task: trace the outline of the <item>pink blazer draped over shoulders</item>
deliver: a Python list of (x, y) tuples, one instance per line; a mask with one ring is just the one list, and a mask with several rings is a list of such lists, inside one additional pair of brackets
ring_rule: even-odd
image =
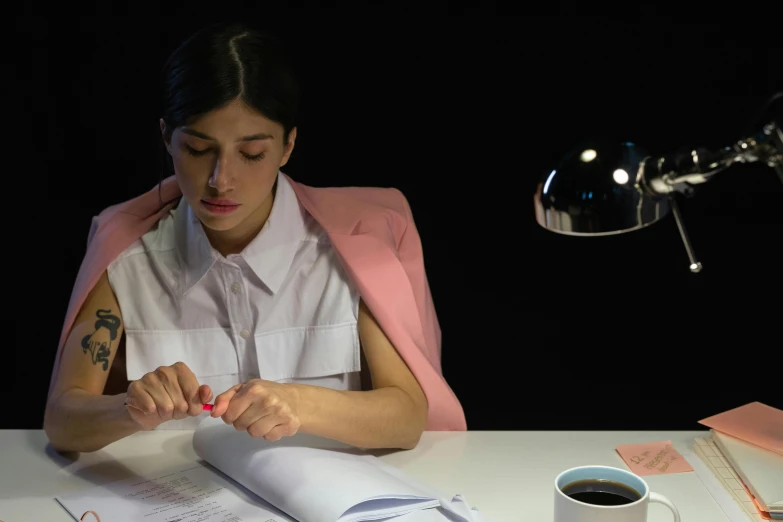
[[(316, 188), (297, 183), (286, 176), (291, 183), (300, 203), (326, 231), (348, 275), (359, 290), (361, 296), (392, 343), (417, 379), (428, 399), (429, 411), (426, 429), (435, 431), (468, 429), (461, 404), (442, 375), (441, 362), (441, 332), (424, 268), (422, 245), (406, 198), (397, 189), (352, 187), (336, 188)], [(130, 245), (152, 228), (174, 204), (161, 208), (157, 184), (153, 189), (131, 200), (109, 207), (93, 218), (86, 252), (79, 270), (70, 299), (56, 355), (50, 388), (50, 393), (60, 362), (63, 347), (77, 315), (90, 292), (111, 262)], [(175, 179), (171, 177), (164, 180), (160, 189), (163, 202), (174, 200), (182, 194)]]

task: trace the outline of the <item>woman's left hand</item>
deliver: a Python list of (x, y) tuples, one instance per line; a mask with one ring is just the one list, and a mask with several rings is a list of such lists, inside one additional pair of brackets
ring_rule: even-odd
[(269, 441), (276, 441), (285, 436), (294, 435), (299, 430), (298, 400), (296, 390), (293, 386), (260, 379), (253, 379), (241, 384), (235, 385), (215, 398), (211, 417), (221, 417), (226, 424), (233, 424), (237, 430), (247, 431), (252, 437), (263, 438)]

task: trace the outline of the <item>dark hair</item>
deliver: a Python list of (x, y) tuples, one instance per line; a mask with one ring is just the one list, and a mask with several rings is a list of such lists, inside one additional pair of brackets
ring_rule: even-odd
[[(270, 34), (252, 29), (240, 23), (224, 22), (200, 30), (183, 42), (167, 60), (162, 70), (161, 115), (166, 125), (166, 142), (177, 127), (188, 124), (200, 116), (238, 99), (270, 120), (280, 123), (284, 129), (283, 142), (287, 145), (290, 133), (294, 126), (299, 104), (300, 90), (289, 56), (281, 40)], [(169, 173), (173, 173), (173, 165), (165, 147), (161, 141), (164, 157)]]

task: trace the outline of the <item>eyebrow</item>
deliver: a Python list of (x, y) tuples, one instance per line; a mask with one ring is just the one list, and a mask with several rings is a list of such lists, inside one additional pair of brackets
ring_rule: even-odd
[[(274, 139), (272, 135), (267, 134), (263, 133), (258, 133), (256, 134), (242, 137), (236, 140), (238, 142), (245, 142), (259, 140)], [(192, 129), (186, 127), (181, 128), (181, 132), (203, 139), (211, 141), (217, 141), (216, 139), (207, 135)]]

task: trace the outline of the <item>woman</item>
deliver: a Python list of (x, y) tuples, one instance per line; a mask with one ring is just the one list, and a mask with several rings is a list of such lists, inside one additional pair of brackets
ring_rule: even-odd
[[(57, 450), (93, 451), (143, 429), (194, 429), (204, 414), (217, 417), (252, 436), (274, 441), (301, 431), (362, 447), (413, 448), (424, 429), (465, 429), (464, 413), (440, 372), (440, 334), (423, 267), (420, 242), (405, 198), (395, 189), (347, 188), (317, 189), (298, 184), (280, 172), (295, 148), (298, 86), (276, 40), (238, 25), (219, 25), (197, 33), (174, 52), (164, 68), (162, 136), (175, 176), (161, 181), (156, 190), (106, 210), (94, 220), (87, 251), (71, 299), (52, 376), (43, 429)], [(123, 389), (111, 390), (109, 375), (122, 375)], [(204, 406), (214, 400), (213, 410), (206, 414)]]

